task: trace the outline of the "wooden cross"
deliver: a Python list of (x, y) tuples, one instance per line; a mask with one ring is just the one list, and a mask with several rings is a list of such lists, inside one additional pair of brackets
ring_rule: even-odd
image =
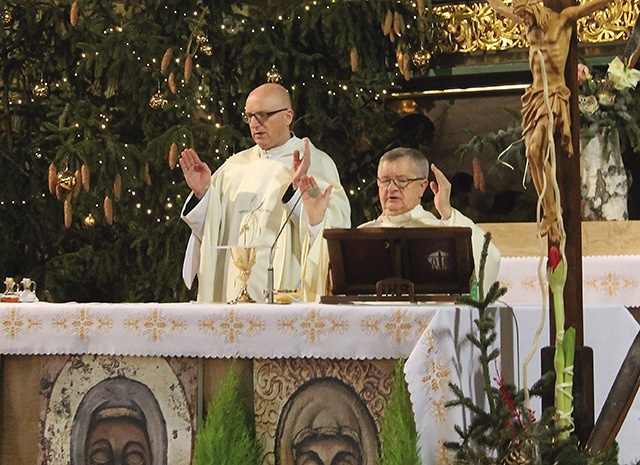
[[(566, 236), (565, 253), (568, 267), (566, 283), (564, 289), (565, 328), (572, 327), (576, 329), (576, 354), (574, 366), (574, 410), (573, 414), (577, 434), (582, 444), (586, 443), (593, 428), (594, 419), (593, 353), (591, 348), (584, 346), (583, 278), (582, 267), (581, 190), (580, 155), (580, 120), (578, 104), (578, 93), (579, 89), (577, 76), (578, 54), (578, 43), (576, 30), (574, 26), (570, 44), (565, 71), (566, 86), (571, 90), (570, 105), (573, 156), (569, 157), (557, 142), (556, 147), (557, 176), (562, 208), (562, 215)], [(576, 0), (545, 0), (545, 6), (557, 11), (576, 4)], [(556, 330), (554, 318), (550, 318), (550, 340), (555, 341)], [(551, 365), (542, 369), (553, 369), (553, 350), (548, 350), (546, 357), (543, 350), (543, 359), (551, 359)], [(550, 314), (553, 314), (553, 302), (550, 298)], [(548, 246), (559, 245), (549, 241)], [(548, 361), (543, 363), (548, 366)]]

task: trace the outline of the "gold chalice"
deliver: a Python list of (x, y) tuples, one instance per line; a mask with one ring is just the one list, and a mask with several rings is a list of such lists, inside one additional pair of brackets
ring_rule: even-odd
[(237, 278), (241, 283), (241, 288), (237, 297), (229, 302), (229, 304), (246, 303), (252, 303), (256, 301), (248, 294), (247, 284), (252, 268), (256, 261), (257, 247), (235, 246), (230, 248), (233, 262), (240, 272)]

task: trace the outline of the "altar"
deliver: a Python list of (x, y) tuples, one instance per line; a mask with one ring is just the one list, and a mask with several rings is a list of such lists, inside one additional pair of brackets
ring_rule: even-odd
[[(352, 409), (364, 450), (379, 447), (375, 434), (389, 389), (389, 378), (398, 358), (406, 359), (405, 375), (408, 382), (421, 443), (423, 464), (445, 464), (449, 453), (442, 447), (443, 440), (457, 440), (453, 425), (463, 423), (461, 412), (443, 407), (449, 397), (448, 382), (456, 383), (469, 393), (478, 392), (475, 380), (480, 365), (465, 335), (472, 329), (475, 309), (451, 304), (413, 304), (390, 302), (383, 305), (260, 304), (216, 305), (189, 303), (163, 304), (92, 304), (66, 303), (1, 304), (0, 346), (2, 374), (0, 464), (66, 463), (77, 455), (68, 438), (84, 438), (79, 425), (90, 424), (89, 399), (100, 398), (99, 387), (112, 389), (111, 380), (127, 380), (130, 387), (157, 399), (156, 415), (164, 426), (164, 462), (173, 465), (190, 464), (193, 439), (203, 406), (208, 404), (233, 358), (256, 423), (256, 433), (265, 451), (264, 464), (287, 462), (276, 457), (277, 444), (287, 440), (287, 432), (278, 434), (281, 412), (294, 410), (295, 399), (304, 399), (313, 378), (337, 382), (318, 386), (336, 395), (332, 401), (341, 409)], [(596, 416), (638, 328), (638, 324), (624, 306), (598, 304), (585, 307), (585, 341), (595, 350)], [(500, 366), (507, 379), (522, 386), (521, 362), (532, 348), (533, 334), (540, 321), (540, 306), (511, 306), (502, 304), (496, 307), (501, 353)], [(640, 455), (636, 434), (640, 427), (640, 402), (636, 400), (619, 435), (622, 463)], [(536, 381), (541, 373), (537, 354), (529, 366), (528, 383)], [(548, 345), (548, 328), (542, 331), (540, 347)]]

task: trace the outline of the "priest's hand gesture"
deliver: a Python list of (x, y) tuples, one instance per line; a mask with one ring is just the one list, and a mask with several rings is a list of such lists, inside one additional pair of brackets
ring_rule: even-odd
[(442, 220), (446, 221), (451, 217), (453, 209), (450, 203), (451, 185), (449, 181), (443, 173), (433, 164), (431, 164), (431, 170), (435, 176), (435, 181), (430, 181), (430, 187), (434, 195), (434, 206), (439, 213)]
[(293, 154), (293, 159), (291, 167), (292, 177), (291, 183), (294, 189), (298, 189), (300, 182), (302, 177), (306, 176), (309, 169), (311, 162), (310, 157), (309, 138), (303, 138), (304, 147), (302, 159), (300, 156), (300, 150), (295, 150)]
[(195, 150), (188, 148), (181, 153), (180, 161), (180, 165), (187, 183), (190, 188), (198, 199), (200, 199), (204, 196), (208, 189), (211, 181), (211, 170), (207, 164), (201, 161)]
[(302, 193), (302, 202), (309, 221), (309, 226), (315, 226), (324, 220), (330, 197), (333, 186), (329, 185), (323, 193), (313, 177), (309, 177), (305, 175), (300, 180), (299, 187)]

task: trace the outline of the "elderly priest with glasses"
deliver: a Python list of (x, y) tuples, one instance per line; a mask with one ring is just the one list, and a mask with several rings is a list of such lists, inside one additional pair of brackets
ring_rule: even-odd
[[(280, 84), (268, 83), (255, 88), (247, 97), (243, 116), (257, 145), (230, 156), (214, 174), (191, 147), (181, 153), (180, 163), (186, 182), (192, 191), (183, 208), (182, 218), (192, 229), (183, 267), (183, 277), (188, 287), (192, 286), (194, 279), (198, 275), (198, 302), (229, 302), (238, 294), (238, 270), (232, 262), (228, 248), (232, 246), (251, 246), (257, 248), (257, 255), (247, 285), (249, 295), (256, 300), (261, 300), (268, 283), (268, 269), (273, 271), (273, 286), (277, 289), (300, 290), (305, 301), (317, 301), (325, 287), (328, 256), (321, 229), (331, 227), (350, 228), (350, 206), (334, 162), (326, 153), (318, 149), (307, 139), (301, 139), (289, 132), (294, 116), (290, 93)], [(313, 182), (313, 189), (301, 187), (301, 179)]]
[[(458, 226), (472, 228), (472, 244), (476, 276), (478, 276), (480, 260), (484, 241), (484, 231), (470, 219), (451, 206), (450, 201), (451, 183), (435, 165), (431, 165), (431, 170), (435, 177), (435, 181), (428, 180), (430, 166), (428, 161), (422, 153), (415, 149), (399, 147), (386, 152), (379, 161), (377, 175), (377, 182), (382, 210), (382, 214), (375, 220), (362, 224), (359, 228), (374, 227), (417, 227)], [(497, 278), (501, 256), (496, 246), (492, 242), (488, 249), (483, 287), (486, 292)], [(422, 207), (421, 198), (429, 185), (434, 194), (434, 203), (440, 219)], [(312, 187), (310, 180), (304, 179), (302, 189)]]

